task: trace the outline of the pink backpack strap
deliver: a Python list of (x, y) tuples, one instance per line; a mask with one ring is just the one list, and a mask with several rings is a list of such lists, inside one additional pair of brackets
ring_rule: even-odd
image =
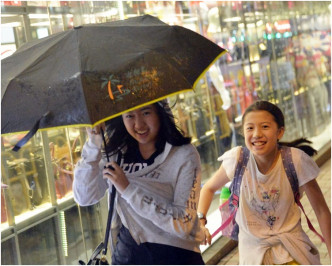
[(313, 226), (311, 222), (306, 214), (302, 204), (301, 203), (299, 197), (299, 193), (295, 200), (298, 206), (300, 207), (304, 214), (306, 218), (309, 229), (313, 231), (321, 240), (324, 244), (325, 242), (325, 240), (321, 234), (319, 234)]
[[(237, 210), (237, 205), (232, 212), (231, 213), (231, 214), (222, 224), (211, 236), (211, 238), (212, 238), (218, 234), (220, 232), (226, 228), (233, 220)], [(228, 200), (222, 204), (219, 208), (220, 210), (224, 205), (229, 204), (229, 200)]]

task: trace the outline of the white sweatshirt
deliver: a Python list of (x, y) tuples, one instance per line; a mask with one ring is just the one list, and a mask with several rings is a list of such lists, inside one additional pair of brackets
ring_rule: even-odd
[[(132, 236), (138, 244), (146, 242), (165, 244), (197, 252), (200, 252), (199, 246), (204, 237), (197, 215), (197, 208), (201, 184), (201, 172), (199, 155), (195, 147), (190, 144), (177, 147), (166, 143), (164, 151), (156, 157), (154, 163), (136, 172), (126, 175), (130, 183), (122, 194), (117, 193), (115, 203), (116, 212), (114, 211), (112, 222), (112, 241), (116, 241), (117, 231), (120, 227), (121, 223), (128, 228)], [(106, 162), (101, 153), (101, 145), (102, 141), (100, 136), (92, 136), (84, 145), (81, 159), (75, 167), (73, 189), (75, 201), (82, 206), (94, 205), (103, 198), (107, 189), (111, 187), (111, 182), (102, 179), (102, 170)], [(112, 242), (112, 250), (116, 242)], [(114, 161), (115, 157), (109, 159)]]

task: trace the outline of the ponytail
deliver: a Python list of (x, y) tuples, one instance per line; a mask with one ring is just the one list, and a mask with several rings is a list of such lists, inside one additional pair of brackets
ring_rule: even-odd
[(300, 149), (310, 156), (311, 157), (316, 154), (317, 154), (317, 150), (316, 150), (308, 144), (312, 144), (313, 143), (305, 138), (300, 138), (290, 142), (279, 142), (280, 145), (282, 145), (290, 147), (294, 147)]

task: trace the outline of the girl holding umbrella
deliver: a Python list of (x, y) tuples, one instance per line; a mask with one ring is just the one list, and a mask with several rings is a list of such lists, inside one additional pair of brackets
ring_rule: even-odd
[[(197, 215), (197, 209), (201, 180), (200, 157), (194, 146), (190, 144), (191, 139), (184, 136), (180, 130), (176, 127), (173, 116), (167, 102), (164, 100), (126, 113), (106, 123), (107, 141), (106, 151), (111, 158), (110, 162), (106, 162), (104, 154), (101, 150), (102, 144), (102, 138), (99, 126), (92, 129), (87, 129), (89, 137), (83, 148), (82, 158), (75, 167), (75, 176), (73, 185), (74, 197), (78, 204), (85, 206), (95, 204), (103, 198), (107, 189), (114, 185), (117, 191), (115, 202), (115, 211), (112, 220), (111, 240), (112, 254), (112, 264), (204, 264), (199, 247), (204, 238)], [(118, 163), (115, 162), (119, 158)]]

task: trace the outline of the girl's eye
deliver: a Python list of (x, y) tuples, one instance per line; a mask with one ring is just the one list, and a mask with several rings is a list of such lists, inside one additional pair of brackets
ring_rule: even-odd
[(151, 112), (150, 111), (146, 111), (142, 114), (145, 116), (149, 115)]
[(253, 127), (247, 127), (246, 130), (249, 131), (253, 129)]
[(264, 128), (262, 129), (265, 129), (270, 128), (268, 127), (270, 126), (266, 125), (261, 126)]
[(124, 117), (127, 119), (129, 119), (133, 117), (133, 115), (129, 114), (128, 114)]

